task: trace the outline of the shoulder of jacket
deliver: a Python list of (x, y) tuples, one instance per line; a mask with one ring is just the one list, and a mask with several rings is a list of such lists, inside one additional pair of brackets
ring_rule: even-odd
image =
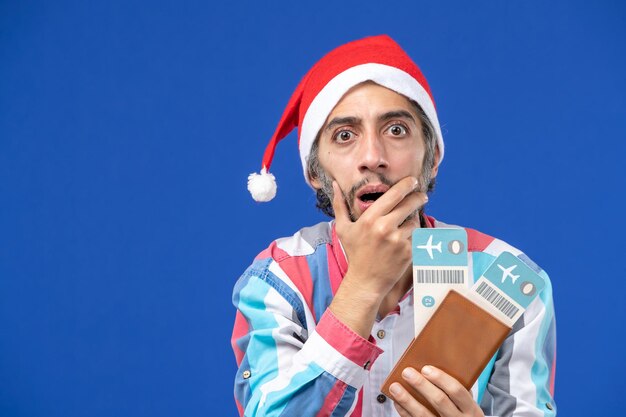
[(312, 226), (302, 228), (291, 236), (287, 237), (279, 238), (274, 241), (255, 258), (258, 259), (271, 258), (277, 261), (280, 261), (290, 257), (307, 256), (312, 254), (322, 245), (332, 243), (332, 222), (322, 222)]
[(481, 252), (492, 256), (494, 259), (504, 252), (509, 252), (522, 260), (532, 269), (539, 274), (543, 269), (540, 267), (522, 251), (514, 246), (500, 239), (491, 236), (474, 229), (455, 225), (451, 225), (435, 220), (435, 227), (462, 228), (466, 230), (468, 238), (468, 252)]

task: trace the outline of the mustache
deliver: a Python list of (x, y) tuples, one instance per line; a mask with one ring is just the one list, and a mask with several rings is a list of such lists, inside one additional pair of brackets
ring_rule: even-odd
[(350, 190), (346, 193), (344, 193), (344, 198), (346, 198), (350, 206), (355, 198), (357, 191), (369, 183), (376, 179), (381, 183), (389, 187), (393, 186), (395, 183), (384, 175), (380, 173), (373, 173), (375, 178), (367, 177), (360, 181), (356, 184), (352, 186)]
[[(391, 188), (396, 183), (381, 173), (370, 172), (368, 176), (359, 181), (346, 192), (339, 186), (339, 191), (343, 200), (347, 207), (349, 216), (352, 221), (356, 221), (355, 208), (355, 200), (357, 191), (369, 183), (377, 179), (381, 183)], [(317, 178), (320, 183), (320, 188), (316, 191), (317, 195), (317, 207), (330, 216), (335, 216), (332, 206), (332, 202), (334, 198), (334, 191), (332, 185), (334, 178), (327, 171), (320, 167), (315, 174), (313, 178)], [(434, 185), (434, 181), (431, 181), (427, 171), (422, 170), (422, 174), (418, 178), (418, 184), (416, 192), (429, 192), (430, 187)], [(422, 207), (408, 217), (407, 219), (413, 218), (419, 216), (421, 225), (424, 226), (422, 215), (423, 207)]]
[(375, 180), (390, 187), (396, 184), (390, 179), (383, 174), (379, 173), (373, 173), (372, 176), (368, 176), (357, 183), (353, 185), (347, 193), (342, 191), (343, 197), (346, 204), (347, 205), (350, 218), (352, 221), (356, 221), (355, 211), (354, 206), (355, 202), (356, 194), (361, 188), (371, 182), (375, 182)]

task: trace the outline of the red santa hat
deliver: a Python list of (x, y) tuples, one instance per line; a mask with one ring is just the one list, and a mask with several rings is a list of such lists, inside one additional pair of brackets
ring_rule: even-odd
[(425, 78), (418, 67), (396, 42), (386, 35), (380, 35), (351, 42), (340, 46), (327, 54), (311, 68), (298, 85), (290, 99), (263, 156), (261, 174), (251, 173), (248, 179), (248, 189), (256, 201), (264, 202), (272, 199), (276, 193), (276, 182), (269, 170), (277, 144), (291, 132), (295, 127), (299, 127), (299, 151), (305, 179), (310, 186), (307, 170), (307, 159), (315, 139), (330, 113), (343, 96), (353, 87), (366, 81), (371, 81), (403, 95), (419, 104), (434, 127), (439, 151), (440, 163), (444, 155), (444, 144), (432, 94)]

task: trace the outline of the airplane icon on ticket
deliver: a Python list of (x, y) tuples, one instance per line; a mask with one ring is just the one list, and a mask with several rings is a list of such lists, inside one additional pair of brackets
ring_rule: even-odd
[(513, 285), (516, 281), (520, 276), (521, 275), (515, 275), (511, 272), (518, 266), (515, 264), (508, 268), (506, 268), (499, 264), (496, 265), (502, 270), (502, 283), (504, 283), (506, 279), (506, 278), (510, 277), (511, 278)]
[(420, 249), (425, 249), (428, 253), (431, 259), (434, 259), (433, 254), (433, 249), (439, 250), (437, 251), (442, 254), (441, 244), (441, 240), (437, 245), (433, 245), (432, 241), (433, 239), (433, 235), (431, 234), (426, 244), (424, 245), (418, 245), (417, 248)]

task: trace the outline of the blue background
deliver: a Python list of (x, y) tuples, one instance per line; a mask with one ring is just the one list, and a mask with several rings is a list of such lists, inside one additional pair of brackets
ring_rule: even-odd
[(277, 199), (263, 206), (252, 201), (244, 187), (248, 173), (259, 169), (262, 152), (294, 87), (312, 63), (336, 45), (371, 34), (390, 33), (423, 69), (435, 94), (447, 148), (428, 213), (444, 221), (473, 227), (517, 245), (549, 272), (554, 286), (558, 333), (556, 397), (561, 416), (621, 415), (626, 367), (624, 356), (624, 169), (626, 121), (626, 9), (620, 1), (576, 2), (549, 1), (471, 2), (318, 2), (299, 5), (295, 2), (123, 1), (1, 1), (0, 6), (0, 416), (235, 416), (232, 392), (235, 363), (229, 343), (234, 310), (230, 303), (232, 285), (248, 264), (270, 241), (325, 218), (314, 209), (314, 197), (301, 178), (294, 134), (280, 145), (272, 168), (280, 183)]

